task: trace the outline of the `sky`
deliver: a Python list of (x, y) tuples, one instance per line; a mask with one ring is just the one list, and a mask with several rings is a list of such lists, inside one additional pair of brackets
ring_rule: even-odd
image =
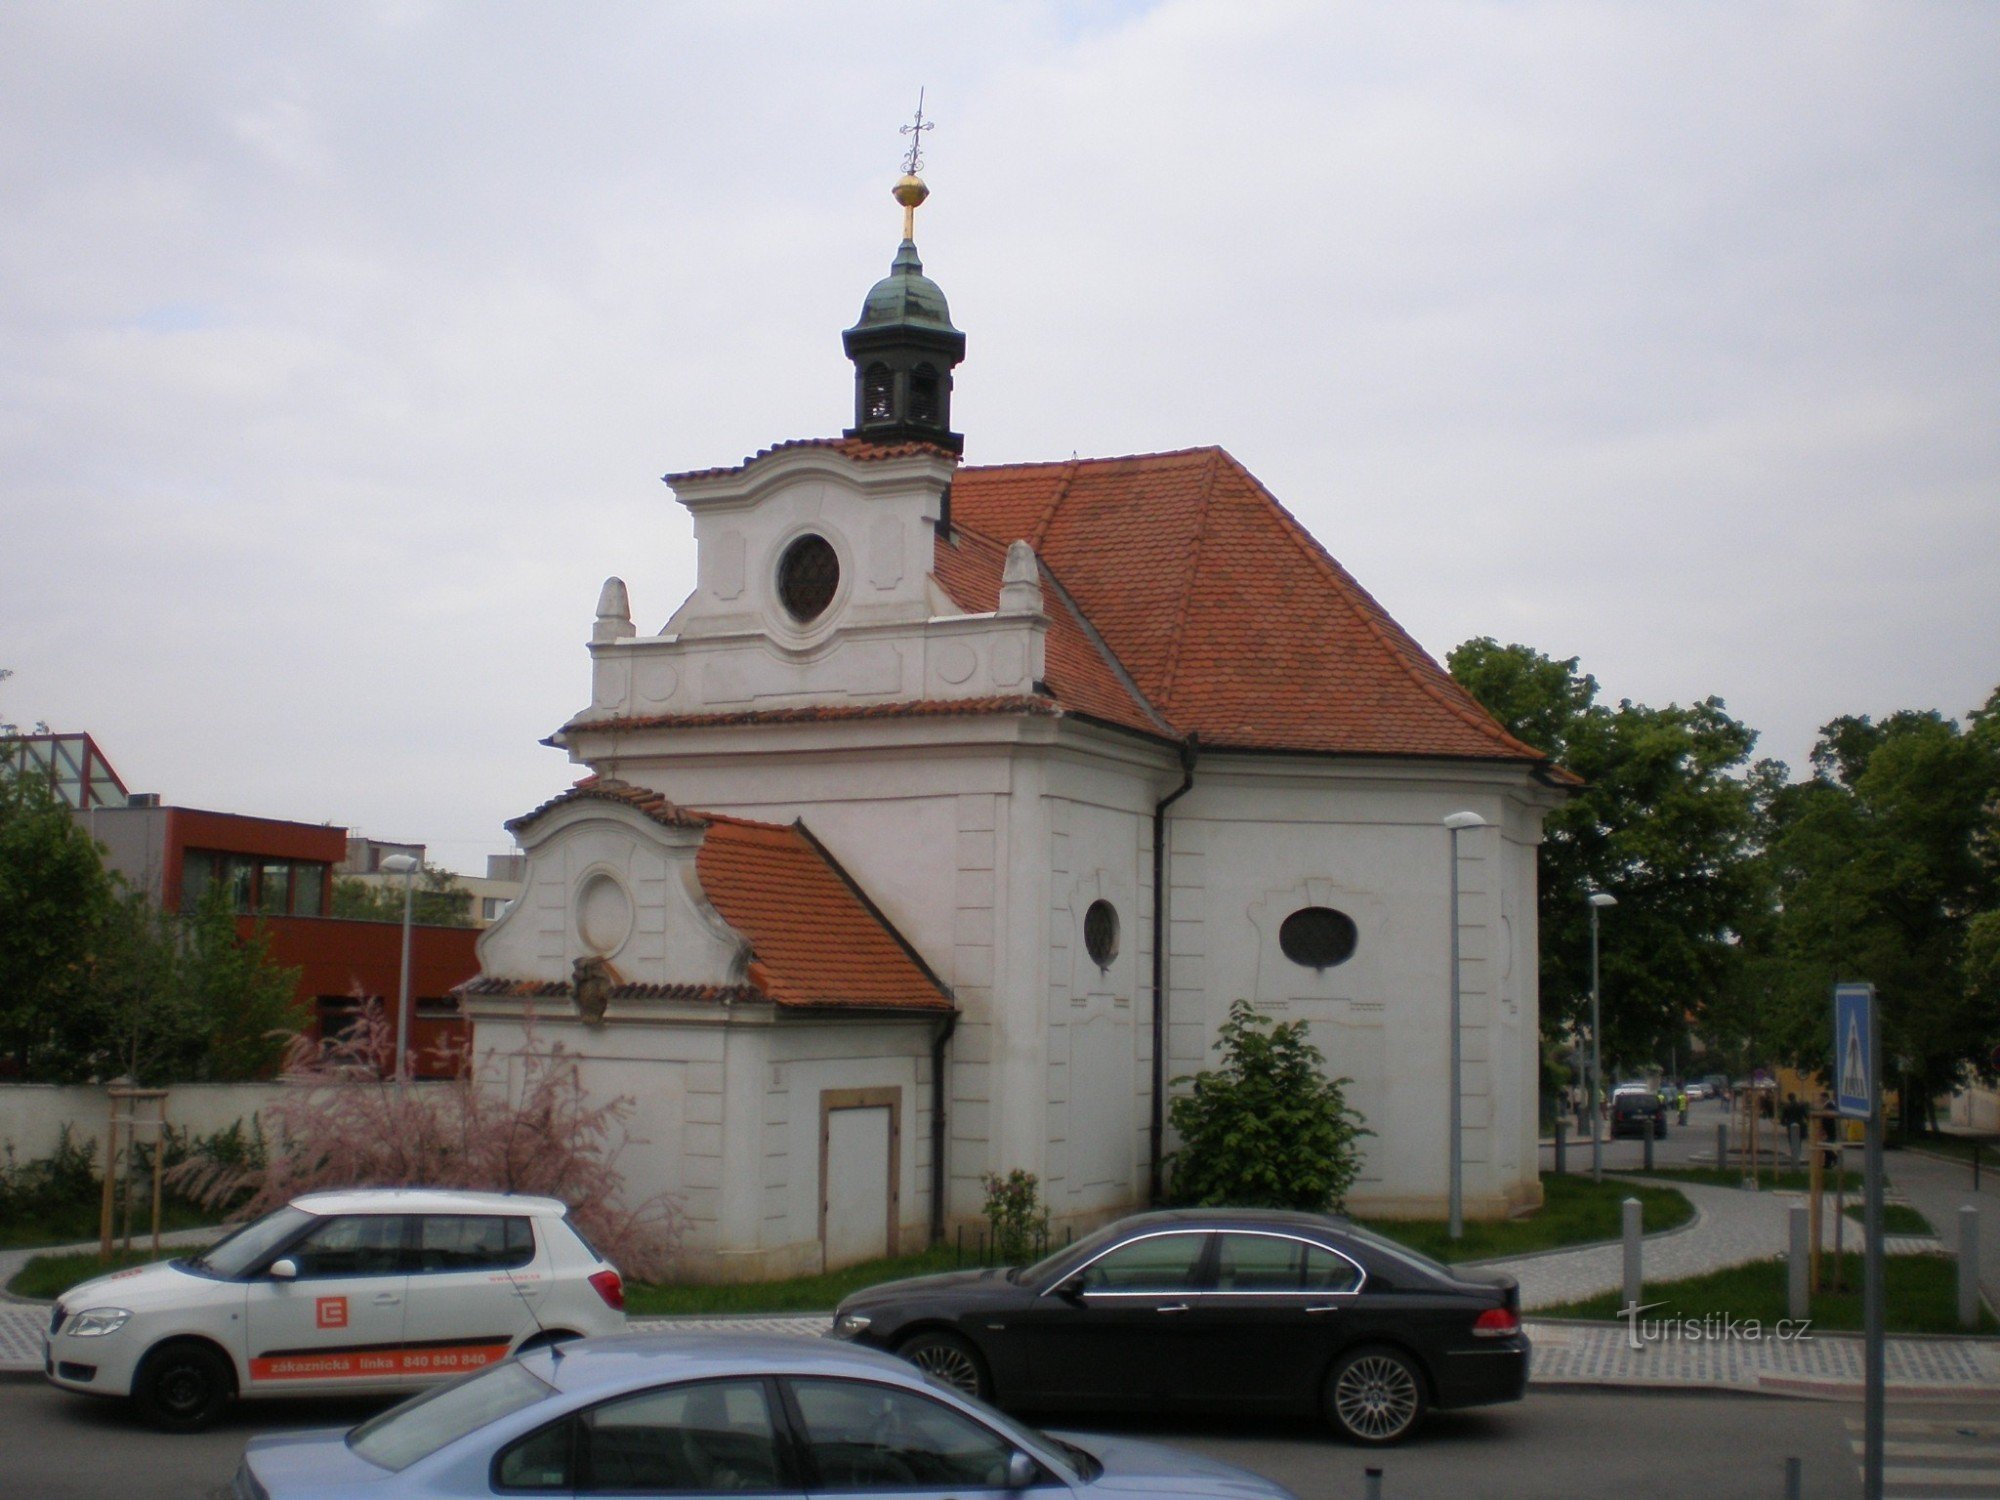
[(1609, 702), (1720, 699), (1794, 769), (1834, 715), (1976, 708), (2000, 682), (2000, 10), (1982, 3), (1394, 3), (539, 4), (8, 4), (0, 8), (0, 670), (0, 721), (92, 733), (129, 786), (177, 804), (315, 822), (429, 845), (434, 861), (469, 874), (511, 845), (503, 826), (581, 774), (542, 740), (588, 701), (587, 636), (603, 578), (625, 578), (641, 631), (657, 630), (693, 585), (691, 525), (660, 478), (851, 422), (852, 376), (839, 342), (901, 234), (891, 189), (920, 87), (928, 119), (918, 246), (970, 343), (953, 398), (972, 464), (1223, 446), (1251, 469), (1436, 657), (1481, 634), (1579, 660)]

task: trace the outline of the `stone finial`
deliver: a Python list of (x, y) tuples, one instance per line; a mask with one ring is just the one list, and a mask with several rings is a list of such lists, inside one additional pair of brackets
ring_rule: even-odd
[(1004, 614), (1039, 614), (1043, 612), (1043, 592), (1040, 581), (1038, 560), (1032, 547), (1026, 540), (1017, 540), (1009, 547), (1005, 562), (999, 598), (999, 613)]
[(604, 582), (596, 608), (596, 617), (592, 638), (595, 643), (631, 637), (637, 632), (632, 621), (626, 585), (621, 578), (611, 577)]

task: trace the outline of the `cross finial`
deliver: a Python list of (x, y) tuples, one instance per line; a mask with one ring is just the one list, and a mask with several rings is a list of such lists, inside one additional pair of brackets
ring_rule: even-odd
[(923, 114), (924, 90), (920, 87), (920, 97), (914, 122), (899, 128), (899, 133), (911, 136), (909, 149), (903, 160), (905, 174), (916, 175), (922, 168), (921, 144), (923, 132), (933, 129), (935, 124), (925, 121)]

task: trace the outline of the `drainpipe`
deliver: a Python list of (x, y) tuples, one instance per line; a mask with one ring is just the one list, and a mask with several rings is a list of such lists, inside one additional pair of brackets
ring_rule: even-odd
[(1178, 749), (1184, 778), (1179, 787), (1154, 805), (1153, 820), (1152, 908), (1154, 919), (1152, 962), (1152, 1077), (1150, 1125), (1149, 1203), (1156, 1205), (1162, 1202), (1167, 1043), (1166, 954), (1169, 938), (1165, 905), (1166, 883), (1166, 810), (1191, 789), (1199, 738), (1192, 733)]
[(932, 1040), (932, 1152), (931, 1175), (931, 1242), (934, 1247), (943, 1243), (945, 1230), (946, 1140), (946, 1083), (945, 1056), (947, 1045), (955, 1030), (960, 1014), (955, 1009), (943, 1017)]

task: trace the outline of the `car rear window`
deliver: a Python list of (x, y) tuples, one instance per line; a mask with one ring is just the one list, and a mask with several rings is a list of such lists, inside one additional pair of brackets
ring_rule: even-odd
[(515, 1360), (508, 1360), (422, 1394), (355, 1427), (346, 1438), (349, 1448), (361, 1458), (391, 1471), (399, 1471), (484, 1426), (556, 1395), (556, 1391)]

